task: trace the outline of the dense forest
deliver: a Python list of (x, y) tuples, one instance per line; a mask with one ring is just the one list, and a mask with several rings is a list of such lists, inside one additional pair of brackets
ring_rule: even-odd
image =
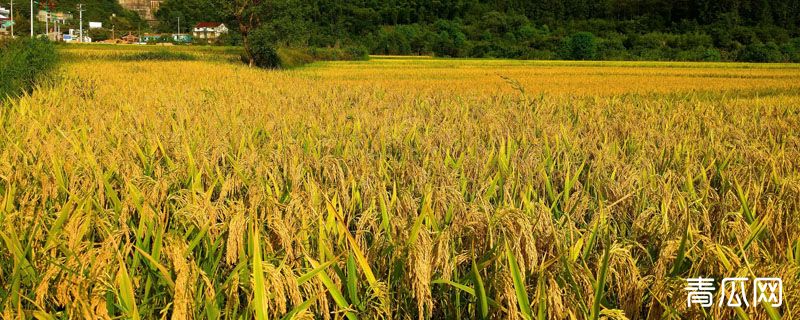
[[(263, 17), (263, 28), (274, 34), (276, 40), (288, 44), (315, 46), (362, 45), (375, 54), (430, 54), (453, 57), (492, 57), (536, 59), (670, 60), (725, 61), (735, 60), (769, 62), (800, 61), (800, 0), (600, 0), (543, 0), (539, 1), (513, 0), (280, 0), (267, 2), (271, 7)], [(235, 24), (234, 19), (221, 10), (223, 0), (167, 0), (157, 14), (163, 26), (174, 26), (178, 16), (188, 22), (219, 20)]]
[[(374, 54), (433, 55), (452, 57), (488, 57), (536, 59), (668, 60), (717, 61), (800, 62), (800, 0), (565, 0), (312, 0), (263, 0), (254, 2), (263, 7), (258, 17), (261, 32), (280, 45), (317, 47), (362, 46)], [(226, 39), (227, 44), (240, 44), (241, 38), (235, 17), (228, 9), (233, 0), (166, 0), (156, 14), (159, 23), (154, 31), (175, 32), (179, 18), (184, 32), (199, 21), (226, 21), (235, 33)], [(113, 0), (86, 0), (85, 18), (114, 26), (118, 32), (138, 31), (149, 26), (132, 13), (124, 10)], [(75, 11), (76, 0), (58, 1), (58, 9)]]

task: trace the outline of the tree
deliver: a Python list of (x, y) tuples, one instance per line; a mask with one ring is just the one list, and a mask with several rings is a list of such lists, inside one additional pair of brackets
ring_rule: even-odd
[(434, 38), (433, 49), (434, 53), (438, 56), (449, 57), (460, 57), (465, 50), (467, 43), (466, 35), (460, 30), (462, 29), (460, 24), (456, 22), (452, 22), (445, 20), (438, 20), (435, 25), (438, 33)]
[(589, 32), (578, 32), (571, 37), (569, 41), (569, 48), (570, 58), (576, 60), (590, 60), (596, 58), (597, 50), (597, 43), (593, 34)]
[(263, 9), (262, 6), (267, 0), (233, 0), (226, 2), (225, 10), (230, 13), (230, 15), (234, 17), (239, 27), (239, 31), (242, 37), (243, 46), (249, 66), (253, 67), (257, 63), (255, 63), (253, 51), (250, 45), (249, 36), (251, 32), (260, 26), (262, 21), (260, 15)]
[[(274, 51), (280, 45), (305, 45), (309, 35), (310, 24), (307, 20), (307, 1), (303, 0), (233, 0), (226, 4), (227, 11), (231, 13), (238, 25), (247, 61), (251, 67), (271, 63), (255, 61), (260, 57), (269, 56), (260, 53)], [(251, 41), (250, 36), (258, 32), (258, 43)], [(261, 48), (254, 48), (257, 44)], [(267, 46), (272, 48), (263, 48)]]
[[(634, 0), (546, 0), (536, 1), (514, 0), (290, 0), (166, 0), (156, 16), (173, 31), (177, 15), (188, 24), (207, 20), (225, 22), (232, 27), (232, 39), (241, 39), (249, 63), (252, 59), (252, 43), (247, 37), (259, 29), (259, 43), (277, 47), (288, 46), (324, 47), (342, 45), (362, 45), (370, 48), (376, 53), (434, 53), (440, 56), (456, 56), (526, 58), (551, 58), (557, 55), (566, 59), (593, 59), (604, 58), (625, 59), (715, 59), (717, 52), (722, 60), (749, 59), (762, 59), (764, 49), (754, 44), (775, 42), (785, 59), (797, 56), (788, 42), (800, 35), (800, 5), (797, 0)], [(81, 0), (89, 2), (106, 3), (113, 0)], [(745, 54), (742, 48), (753, 45)], [(703, 43), (691, 42), (702, 37)]]

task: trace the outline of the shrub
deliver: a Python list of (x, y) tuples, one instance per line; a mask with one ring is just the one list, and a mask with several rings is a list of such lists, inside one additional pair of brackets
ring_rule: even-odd
[(44, 39), (33, 39), (22, 37), (17, 39), (0, 41), (0, 81), (0, 99), (10, 96), (14, 96), (25, 92), (29, 92), (35, 87), (37, 83), (44, 79), (54, 70), (58, 60), (57, 53), (54, 44)]
[(432, 50), (435, 55), (441, 57), (462, 57), (471, 50), (466, 36), (462, 31), (463, 27), (460, 23), (446, 20), (439, 20), (433, 25), (438, 32), (433, 37), (432, 46)]
[(578, 32), (571, 37), (568, 42), (569, 50), (569, 58), (575, 60), (591, 60), (596, 58), (597, 52), (597, 42), (594, 35), (588, 32)]
[[(248, 36), (248, 44), (254, 65), (260, 68), (268, 68), (273, 69), (281, 67), (281, 63), (277, 48), (275, 44), (271, 39), (271, 34), (263, 28), (259, 28)], [(245, 63), (249, 63), (247, 56), (243, 56), (243, 60)]]
[(800, 38), (795, 38), (790, 41), (782, 46), (781, 50), (786, 57), (787, 57), (788, 61), (796, 63), (800, 62)]
[(738, 60), (749, 62), (781, 62), (786, 60), (779, 47), (773, 43), (764, 44), (760, 43), (756, 43), (745, 46), (743, 50), (740, 51)]
[(597, 49), (597, 53), (596, 57), (603, 60), (625, 60), (628, 54), (626, 50), (623, 42), (624, 38), (620, 36), (608, 39), (602, 39), (598, 41)]
[(369, 60), (369, 51), (366, 47), (362, 46), (347, 46), (349, 47), (345, 47), (345, 51), (346, 51), (349, 58), (352, 58), (349, 60), (359, 60), (364, 61)]
[(686, 61), (718, 62), (722, 60), (721, 53), (716, 49), (710, 49), (702, 47), (698, 47), (693, 49), (678, 52), (675, 60)]
[(281, 68), (290, 68), (299, 67), (309, 63), (313, 62), (314, 58), (304, 50), (295, 48), (280, 48), (276, 51), (279, 58)]

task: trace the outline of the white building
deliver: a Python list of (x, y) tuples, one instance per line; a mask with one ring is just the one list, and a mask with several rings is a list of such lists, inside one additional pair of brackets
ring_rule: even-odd
[(10, 16), (10, 10), (3, 7), (0, 7), (0, 20), (5, 20), (9, 18)]
[[(61, 35), (62, 40), (65, 42), (70, 43), (81, 42), (80, 39), (79, 31), (75, 29), (69, 29), (67, 33)], [(82, 43), (91, 43), (92, 39), (85, 34), (84, 35)]]
[(204, 40), (210, 42), (215, 42), (221, 36), (228, 33), (229, 29), (222, 23), (218, 22), (201, 22), (194, 26), (193, 31), (193, 38), (199, 40)]
[(10, 33), (9, 28), (10, 30), (10, 27), (13, 22), (10, 17), (10, 10), (0, 7), (0, 35), (6, 35)]

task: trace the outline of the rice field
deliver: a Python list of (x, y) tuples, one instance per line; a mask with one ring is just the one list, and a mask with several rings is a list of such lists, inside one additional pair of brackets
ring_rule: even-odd
[[(54, 82), (0, 108), (0, 315), (8, 319), (452, 319), (800, 319), (800, 65), (460, 60), (377, 57), (367, 62), (326, 62), (286, 71), (253, 70), (207, 52), (183, 50), (200, 58), (194, 61), (122, 61), (111, 58), (137, 51), (74, 46), (59, 49), (69, 57)], [(714, 307), (687, 304), (686, 278), (721, 278), (781, 277), (784, 303), (777, 308), (765, 303), (734, 308), (719, 305), (725, 290), (713, 290)]]

